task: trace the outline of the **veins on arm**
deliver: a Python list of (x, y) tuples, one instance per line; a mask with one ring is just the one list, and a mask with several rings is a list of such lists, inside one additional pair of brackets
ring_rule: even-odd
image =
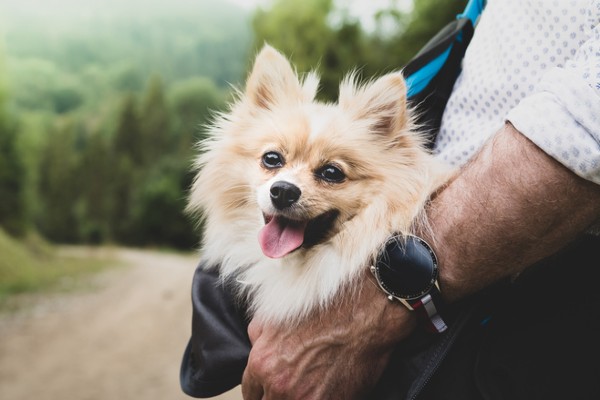
[(428, 209), (428, 221), (431, 227), (423, 236), (434, 234), (432, 240), (441, 265), (440, 276), (443, 294), (451, 301), (474, 292), (502, 278), (518, 274), (528, 266), (554, 253), (575, 239), (600, 217), (600, 186), (579, 177), (545, 153), (511, 125), (507, 123), (461, 171), (458, 175), (435, 196)]

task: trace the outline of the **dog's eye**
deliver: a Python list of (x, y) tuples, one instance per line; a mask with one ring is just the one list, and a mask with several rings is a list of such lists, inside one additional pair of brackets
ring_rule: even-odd
[(342, 170), (336, 166), (332, 165), (326, 165), (317, 171), (317, 176), (322, 179), (328, 182), (337, 183), (342, 182), (346, 177)]
[(262, 156), (262, 163), (267, 169), (279, 168), (283, 166), (284, 162), (283, 158), (279, 153), (271, 151), (266, 153)]

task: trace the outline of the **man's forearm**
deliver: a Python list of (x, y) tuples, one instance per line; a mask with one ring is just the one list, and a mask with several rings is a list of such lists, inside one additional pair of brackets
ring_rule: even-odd
[(528, 266), (554, 253), (574, 239), (600, 217), (600, 186), (580, 178), (546, 154), (508, 123), (482, 150), (432, 201), (428, 213), (431, 234), (423, 233), (432, 243), (440, 260), (440, 279), (444, 294), (448, 300), (454, 300), (474, 292), (498, 280), (518, 273)]

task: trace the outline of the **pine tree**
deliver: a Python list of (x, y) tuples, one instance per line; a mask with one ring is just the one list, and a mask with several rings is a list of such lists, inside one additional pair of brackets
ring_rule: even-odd
[(16, 126), (10, 123), (5, 115), (0, 115), (0, 225), (8, 232), (14, 235), (22, 235), (28, 229), (28, 220), (27, 203), (25, 200), (26, 186), (26, 168), (20, 155), (19, 149), (17, 144), (18, 134)]
[(221, 91), (212, 80), (205, 77), (197, 77), (180, 82), (172, 86), (169, 91), (169, 103), (171, 107), (173, 119), (173, 130), (177, 146), (176, 153), (187, 158), (192, 157), (194, 145), (205, 134), (204, 127), (209, 123), (212, 113), (223, 108), (225, 98)]
[(114, 163), (114, 154), (111, 154), (108, 140), (102, 134), (96, 133), (89, 136), (82, 152), (81, 167), (79, 171), (81, 186), (80, 229), (82, 239), (86, 242), (101, 243), (111, 239), (112, 232), (110, 224), (113, 204), (111, 200), (113, 195), (116, 170)]
[(138, 166), (143, 164), (144, 159), (142, 133), (139, 116), (137, 100), (134, 94), (129, 93), (124, 98), (117, 121), (117, 125), (113, 140), (114, 146), (115, 157), (120, 158), (127, 158), (131, 164)]
[(167, 105), (163, 84), (161, 78), (156, 75), (150, 79), (142, 104), (140, 116), (141, 136), (141, 148), (143, 165), (148, 165), (155, 162), (161, 157), (173, 150), (173, 141), (171, 136), (169, 112)]
[(59, 123), (50, 133), (40, 161), (40, 177), (38, 193), (43, 200), (42, 207), (38, 222), (38, 226), (42, 234), (51, 240), (59, 242), (77, 242), (79, 238), (77, 210), (75, 206), (80, 196), (79, 166), (75, 146), (75, 133), (72, 120)]
[(117, 123), (116, 131), (113, 137), (113, 152), (109, 155), (110, 163), (108, 167), (112, 176), (111, 182), (106, 194), (108, 199), (107, 208), (109, 216), (109, 231), (108, 236), (123, 243), (130, 244), (132, 239), (132, 199), (136, 184), (139, 184), (139, 179), (143, 172), (143, 166), (145, 162), (144, 143), (138, 108), (137, 98), (132, 94), (127, 94), (124, 99)]
[[(20, 152), (18, 144), (18, 128), (16, 122), (11, 118), (6, 110), (6, 86), (4, 80), (0, 79), (0, 224), (5, 230), (14, 235), (22, 235), (28, 228), (28, 214), (26, 197), (26, 167)], [(0, 67), (0, 77), (5, 76)]]

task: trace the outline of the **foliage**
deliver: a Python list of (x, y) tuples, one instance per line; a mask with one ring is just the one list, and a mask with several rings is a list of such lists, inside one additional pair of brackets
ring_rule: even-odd
[(305, 1), (283, 0), (276, 0), (270, 9), (264, 10), (259, 9), (255, 14), (253, 20), (253, 26), (255, 33), (255, 40), (254, 44), (255, 52), (266, 42), (277, 48), (289, 57), (300, 73), (307, 72), (318, 67), (321, 77), (321, 83), (323, 96), (328, 99), (336, 97), (341, 73), (346, 72), (365, 61), (355, 58), (364, 53), (363, 40), (359, 24), (352, 21), (343, 20), (338, 28), (332, 27), (328, 18), (334, 10), (333, 0), (309, 0)]
[(40, 171), (39, 194), (44, 199), (43, 206), (38, 221), (39, 228), (44, 235), (55, 241), (72, 243), (78, 241), (77, 220), (76, 210), (74, 206), (79, 195), (81, 184), (79, 172), (80, 154), (77, 148), (80, 144), (82, 132), (78, 132), (78, 128), (72, 120), (65, 120), (57, 124), (50, 133), (40, 160)]
[[(247, 16), (240, 10), (216, 0), (172, 0), (168, 6), (160, 0), (137, 1), (50, 0), (46, 2), (28, 0), (10, 2), (5, 0), (2, 15), (7, 58), (7, 80), (0, 83), (0, 225), (16, 235), (24, 235), (32, 226), (53, 242), (94, 243), (116, 242), (133, 245), (164, 245), (187, 248), (197, 244), (198, 233), (192, 231), (193, 222), (183, 214), (195, 142), (201, 135), (201, 126), (207, 123), (209, 111), (222, 107), (231, 83), (239, 82), (243, 77), (250, 37)], [(3, 102), (5, 91), (10, 96)]]
[(78, 227), (78, 240), (87, 243), (98, 244), (109, 241), (113, 235), (115, 220), (116, 201), (113, 191), (117, 182), (115, 152), (111, 148), (112, 142), (105, 136), (96, 133), (89, 135), (84, 147), (81, 151), (79, 173), (80, 187), (76, 204)]
[(462, 12), (467, 2), (466, 0), (457, 1), (455, 0), (418, 0), (414, 2), (414, 7), (407, 20), (405, 29), (397, 32), (388, 40), (383, 49), (388, 59), (396, 59), (400, 61), (400, 65), (403, 65), (411, 59), (435, 34), (440, 29), (447, 23), (453, 20), (455, 16)]
[(132, 244), (145, 245), (160, 245), (166, 243), (177, 243), (178, 247), (188, 249), (194, 248), (197, 243), (196, 237), (190, 224), (189, 217), (181, 212), (186, 206), (186, 192), (191, 183), (192, 178), (187, 160), (181, 160), (174, 158), (162, 158), (157, 164), (153, 166), (143, 180), (136, 188), (133, 194), (132, 220), (136, 230), (133, 236), (135, 240)]
[[(143, 152), (144, 147), (141, 144), (143, 140), (141, 123), (139, 114), (137, 98), (132, 92), (124, 96), (113, 139), (113, 151), (116, 158), (126, 158), (132, 165), (142, 166), (144, 162), (145, 156)], [(115, 159), (115, 163), (121, 163), (120, 159)]]
[[(321, 98), (333, 101), (337, 96), (337, 89), (343, 76), (353, 70), (359, 70), (365, 79), (393, 70), (402, 68), (441, 27), (452, 20), (464, 7), (467, 1), (445, 0), (415, 0), (413, 11), (406, 15), (394, 5), (377, 13), (379, 23), (375, 32), (365, 32), (359, 23), (337, 8), (332, 0), (311, 0), (307, 1), (287, 0), (274, 0), (270, 8), (259, 10), (253, 17), (253, 27), (256, 34), (253, 46), (255, 51), (267, 42), (286, 54), (301, 73), (317, 68), (321, 76)], [(384, 20), (391, 21), (392, 27), (391, 31), (385, 31), (381, 26)], [(338, 20), (335, 24), (331, 20)]]
[(156, 162), (162, 156), (169, 153), (173, 144), (170, 127), (170, 115), (166, 101), (164, 88), (161, 79), (157, 76), (153, 76), (150, 80), (144, 97), (142, 101), (140, 113), (141, 130), (142, 134), (137, 146), (141, 148), (142, 162), (141, 166), (146, 167)]
[[(16, 122), (10, 117), (6, 109), (5, 100), (5, 88), (4, 81), (0, 78), (0, 226), (4, 226), (7, 230), (13, 234), (20, 234), (24, 233), (28, 225), (28, 204), (26, 198), (26, 168), (24, 160), (21, 156), (18, 139)], [(0, 72), (3, 71), (0, 64)]]
[(212, 117), (216, 106), (223, 105), (226, 99), (224, 94), (216, 85), (212, 80), (206, 77), (195, 77), (177, 83), (172, 85), (167, 95), (169, 104), (171, 108), (170, 112), (173, 117), (173, 131), (179, 137), (175, 139), (182, 150), (191, 149), (194, 144), (203, 137), (204, 130), (202, 124), (206, 124)]
[(0, 226), (4, 226), (11, 234), (23, 234), (27, 227), (27, 202), (25, 198), (26, 191), (25, 184), (25, 166), (23, 160), (19, 156), (16, 127), (0, 119)]

